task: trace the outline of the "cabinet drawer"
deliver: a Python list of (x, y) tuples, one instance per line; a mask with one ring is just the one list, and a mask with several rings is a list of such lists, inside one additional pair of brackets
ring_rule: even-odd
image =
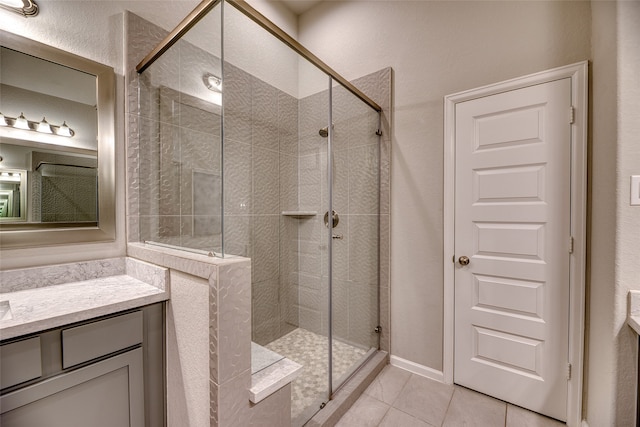
[(143, 342), (143, 315), (142, 311), (135, 312), (95, 322), (72, 328), (62, 330), (63, 369), (139, 344)]
[(40, 337), (35, 337), (29, 339), (0, 346), (0, 388), (4, 389), (42, 376), (41, 353)]

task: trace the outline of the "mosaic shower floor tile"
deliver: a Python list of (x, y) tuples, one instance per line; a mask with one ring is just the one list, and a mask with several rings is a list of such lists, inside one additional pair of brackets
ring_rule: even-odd
[[(321, 401), (326, 401), (328, 390), (328, 340), (326, 336), (319, 335), (304, 329), (299, 328), (270, 343), (265, 347), (303, 366), (302, 372), (292, 384), (292, 420), (298, 419), (307, 409)], [(367, 350), (356, 347), (334, 339), (333, 344), (333, 377), (335, 382), (348, 373), (366, 354)], [(315, 411), (311, 410), (311, 414)]]

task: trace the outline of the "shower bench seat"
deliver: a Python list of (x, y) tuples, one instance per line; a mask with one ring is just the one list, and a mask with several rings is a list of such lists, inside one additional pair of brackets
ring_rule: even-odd
[(303, 366), (257, 344), (252, 342), (251, 350), (252, 364), (252, 372), (250, 394), (250, 401), (255, 404), (261, 401), (270, 395), (293, 381), (300, 374)]

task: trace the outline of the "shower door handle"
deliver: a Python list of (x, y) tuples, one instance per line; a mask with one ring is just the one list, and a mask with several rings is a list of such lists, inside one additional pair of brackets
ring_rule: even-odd
[[(338, 225), (339, 221), (339, 216), (337, 212), (333, 210), (332, 211), (331, 228), (335, 228)], [(324, 215), (324, 223), (327, 228), (329, 227), (329, 212), (327, 211)]]

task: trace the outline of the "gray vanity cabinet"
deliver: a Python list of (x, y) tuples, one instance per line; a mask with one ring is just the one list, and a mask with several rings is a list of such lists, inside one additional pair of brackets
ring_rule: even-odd
[(0, 398), (0, 425), (4, 427), (130, 427), (163, 426), (165, 418), (164, 413), (163, 346), (161, 330), (164, 310), (161, 303), (138, 310), (46, 332), (20, 340), (3, 344), (0, 348), (2, 394)]
[(144, 427), (143, 399), (142, 350), (139, 348), (70, 372), (59, 375), (39, 383), (20, 389), (1, 398), (2, 415), (0, 417), (2, 427), (33, 427), (37, 426), (58, 427), (84, 426), (99, 427)]

